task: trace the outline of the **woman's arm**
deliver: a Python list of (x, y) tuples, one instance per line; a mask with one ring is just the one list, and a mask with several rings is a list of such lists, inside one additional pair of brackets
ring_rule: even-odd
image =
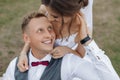
[(57, 46), (59, 47), (55, 47), (54, 50), (53, 50), (49, 53), (51, 54), (53, 58), (59, 58), (64, 56), (65, 54), (72, 53), (76, 55), (81, 56), (74, 50), (73, 50), (70, 48), (66, 46)]
[(25, 43), (25, 44), (22, 51), (21, 52), (19, 57), (18, 64), (17, 65), (20, 71), (23, 72), (27, 70), (28, 70), (29, 66), (28, 68), (28, 62), (27, 53), (29, 49), (29, 43)]
[[(92, 39), (93, 27), (93, 15), (92, 17), (93, 13), (92, 10), (93, 12), (93, 0), (89, 0), (88, 6), (80, 10), (80, 14), (81, 12), (84, 13), (80, 16), (84, 16), (86, 24), (88, 25), (86, 25), (87, 27), (87, 34), (89, 34), (89, 35)], [(79, 56), (84, 57), (85, 55), (85, 50), (82, 44), (78, 42), (79, 45), (78, 46), (76, 50), (76, 52), (77, 52)], [(81, 40), (82, 39), (85, 37), (82, 37), (83, 34), (79, 33), (81, 34)], [(84, 28), (84, 27), (85, 26), (81, 27)], [(82, 28), (81, 30), (83, 30)], [(81, 32), (81, 31), (80, 30), (80, 32)], [(89, 43), (89, 42), (88, 41), (88, 43)]]
[[(98, 73), (103, 73), (104, 78), (108, 76), (107, 75), (105, 75), (110, 73), (110, 75), (111, 75), (117, 80), (119, 80), (119, 77), (113, 67), (110, 60), (107, 56), (107, 55), (104, 54), (104, 51), (101, 50), (94, 41), (95, 40), (92, 40), (89, 36), (88, 28), (86, 26), (84, 20), (81, 16), (80, 17), (79, 15), (80, 19), (82, 25), (80, 29), (80, 34), (79, 32), (80, 36), (80, 40), (79, 43), (82, 39), (83, 40), (87, 42), (81, 44), (84, 46), (86, 52), (89, 56), (89, 57), (94, 65)], [(86, 40), (87, 37), (88, 37), (90, 38)]]
[(85, 50), (83, 46), (82, 44), (81, 46), (80, 40), (84, 39), (88, 34), (89, 36), (89, 33), (87, 27), (87, 26), (83, 17), (81, 13), (79, 13), (78, 15), (77, 13), (77, 18), (79, 18), (78, 21), (79, 19), (81, 26), (80, 24), (80, 29), (76, 38), (76, 43), (77, 41), (78, 45), (76, 49), (77, 50), (74, 50), (70, 48), (63, 46), (56, 47), (51, 53), (52, 54), (54, 58), (59, 58), (63, 56), (68, 53), (72, 53), (81, 57), (84, 57), (85, 55)]
[(87, 24), (88, 29), (90, 33), (90, 37), (92, 37), (93, 29), (93, 0), (87, 0), (89, 1), (88, 6), (87, 6), (84, 8), (80, 10), (83, 14), (85, 18), (85, 20)]

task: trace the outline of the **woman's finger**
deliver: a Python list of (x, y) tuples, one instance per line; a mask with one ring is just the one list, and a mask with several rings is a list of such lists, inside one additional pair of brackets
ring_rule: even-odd
[(24, 66), (27, 71), (29, 69), (28, 62), (26, 59), (25, 64)]
[(20, 72), (25, 72), (26, 70), (25, 66), (23, 65), (25, 64), (20, 63), (18, 64), (17, 65), (18, 69), (19, 67)]
[(51, 54), (56, 54), (60, 51), (56, 50), (54, 50), (49, 53)]
[(53, 59), (57, 59), (62, 57), (64, 56), (59, 55), (55, 55), (51, 57), (55, 58)]

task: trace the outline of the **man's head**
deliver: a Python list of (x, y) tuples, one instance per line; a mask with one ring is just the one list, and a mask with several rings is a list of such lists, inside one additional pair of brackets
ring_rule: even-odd
[(47, 53), (53, 49), (54, 39), (55, 41), (55, 35), (52, 24), (49, 22), (46, 16), (40, 13), (36, 12), (35, 12), (33, 13), (32, 13), (24, 18), (22, 25), (23, 37), (25, 42), (29, 42), (30, 43), (30, 47), (31, 47), (33, 53), (43, 53), (41, 54)]

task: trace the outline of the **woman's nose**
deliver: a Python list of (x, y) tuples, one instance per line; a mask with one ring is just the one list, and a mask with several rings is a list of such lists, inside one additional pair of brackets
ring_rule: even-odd
[(52, 22), (54, 21), (54, 18), (48, 18), (49, 21)]

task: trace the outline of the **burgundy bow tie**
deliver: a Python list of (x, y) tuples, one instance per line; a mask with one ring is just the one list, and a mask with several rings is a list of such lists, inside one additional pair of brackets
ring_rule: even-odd
[(31, 65), (34, 66), (43, 65), (48, 66), (49, 62), (47, 61), (43, 61), (39, 62), (32, 62)]

